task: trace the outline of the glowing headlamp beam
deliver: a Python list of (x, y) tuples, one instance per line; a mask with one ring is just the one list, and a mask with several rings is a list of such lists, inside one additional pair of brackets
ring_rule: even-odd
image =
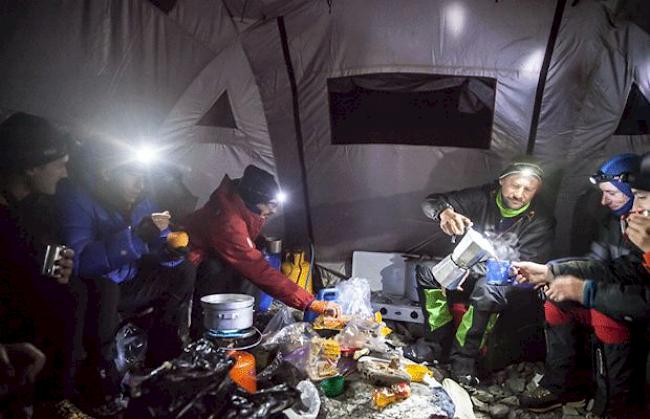
[(141, 145), (135, 150), (134, 155), (136, 160), (144, 164), (150, 164), (157, 160), (157, 151), (152, 147), (148, 145)]

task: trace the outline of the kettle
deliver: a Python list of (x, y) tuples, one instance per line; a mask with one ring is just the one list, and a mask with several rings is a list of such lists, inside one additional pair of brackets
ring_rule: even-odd
[(446, 256), (443, 260), (431, 268), (432, 273), (437, 282), (443, 287), (449, 289), (457, 289), (463, 280), (468, 274), (472, 266), (484, 259), (488, 257), (492, 257), (496, 258), (496, 253), (494, 248), (490, 242), (478, 232), (470, 227), (450, 255)]
[(477, 231), (469, 227), (461, 240), (452, 252), (451, 257), (455, 264), (464, 268), (470, 268), (481, 260), (487, 257), (497, 258), (495, 249), (491, 243)]

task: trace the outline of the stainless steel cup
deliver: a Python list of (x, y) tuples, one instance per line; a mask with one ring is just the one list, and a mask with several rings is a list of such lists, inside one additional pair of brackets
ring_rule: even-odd
[(62, 245), (47, 245), (44, 259), (41, 271), (41, 274), (45, 276), (54, 277), (58, 271), (58, 267), (56, 262), (62, 259), (62, 254), (66, 247)]

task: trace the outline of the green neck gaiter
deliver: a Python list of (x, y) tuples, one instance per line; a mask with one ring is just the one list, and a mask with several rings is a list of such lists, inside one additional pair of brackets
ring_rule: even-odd
[(496, 204), (499, 209), (500, 213), (503, 218), (510, 218), (515, 217), (525, 212), (530, 206), (530, 202), (518, 209), (512, 209), (507, 207), (503, 202), (502, 197), (500, 189), (496, 195)]

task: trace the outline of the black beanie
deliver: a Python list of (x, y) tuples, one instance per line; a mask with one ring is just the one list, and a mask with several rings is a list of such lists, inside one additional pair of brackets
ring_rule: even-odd
[(272, 174), (253, 165), (250, 165), (245, 168), (243, 176), (238, 180), (237, 187), (237, 191), (247, 207), (252, 208), (259, 204), (268, 202), (276, 198), (279, 191), (279, 186), (274, 179)]
[(67, 145), (70, 139), (68, 135), (56, 128), (46, 120), (37, 116), (20, 112), (12, 115), (0, 125), (0, 169), (7, 171), (13, 171), (17, 172), (46, 164), (65, 156), (68, 152)]
[(650, 153), (646, 153), (641, 157), (637, 167), (635, 169), (628, 177), (628, 183), (632, 188), (641, 190), (646, 191), (650, 191)]

